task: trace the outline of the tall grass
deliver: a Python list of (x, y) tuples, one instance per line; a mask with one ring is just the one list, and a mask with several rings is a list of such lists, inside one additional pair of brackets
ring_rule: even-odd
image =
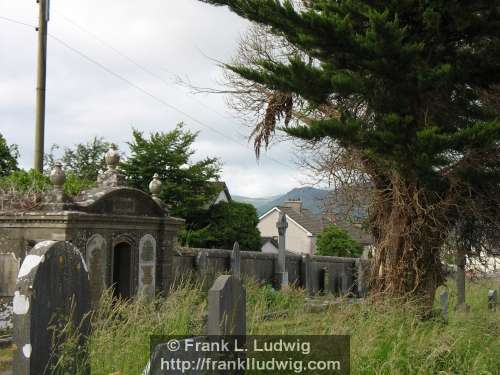
[[(346, 303), (333, 305), (323, 312), (309, 313), (304, 308), (304, 294), (302, 290), (291, 289), (287, 292), (279, 292), (251, 281), (246, 281), (247, 295), (247, 331), (253, 335), (303, 335), (342, 334), (351, 335), (351, 365), (353, 374), (500, 374), (500, 311), (490, 312), (487, 308), (486, 295), (488, 289), (499, 285), (492, 280), (468, 285), (468, 302), (471, 308), (468, 313), (453, 310), (456, 293), (450, 286), (450, 304), (448, 324), (437, 313), (433, 319), (423, 321), (418, 318), (417, 309), (413, 304), (394, 301), (367, 301), (357, 304)], [(112, 302), (110, 294), (106, 293), (92, 319), (93, 329), (89, 342), (90, 364), (94, 375), (106, 375), (118, 372), (123, 375), (140, 374), (149, 358), (149, 335), (198, 335), (204, 333), (204, 315), (206, 311), (207, 295), (199, 285), (185, 284), (174, 289), (167, 298), (158, 298), (152, 301), (142, 300), (131, 302)]]

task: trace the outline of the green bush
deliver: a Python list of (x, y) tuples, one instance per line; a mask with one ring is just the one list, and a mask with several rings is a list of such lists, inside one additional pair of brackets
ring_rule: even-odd
[[(43, 193), (51, 189), (52, 185), (48, 176), (39, 173), (33, 170), (26, 171), (24, 170), (13, 171), (9, 176), (0, 177), (0, 194), (9, 194), (17, 196), (20, 199), (24, 198), (29, 199), (35, 199), (34, 197)], [(75, 174), (69, 173), (66, 176), (66, 181), (64, 185), (64, 192), (69, 196), (77, 196), (81, 191), (95, 186), (95, 181), (78, 178)]]
[(362, 246), (357, 241), (353, 240), (347, 231), (335, 225), (329, 225), (318, 235), (317, 242), (317, 254), (325, 256), (355, 257), (358, 257), (362, 254), (363, 250)]

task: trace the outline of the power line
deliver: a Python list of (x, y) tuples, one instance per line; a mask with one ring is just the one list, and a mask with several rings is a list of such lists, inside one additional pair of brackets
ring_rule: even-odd
[[(132, 87), (153, 99), (159, 103), (183, 115), (202, 126), (207, 128), (227, 139), (247, 149), (245, 145), (210, 125), (201, 121), (184, 111), (169, 103), (155, 95), (121, 75), (115, 72), (101, 63), (75, 48), (70, 45), (61, 39), (49, 33), (49, 36), (56, 41), (89, 62), (99, 67), (109, 74), (126, 83)], [(278, 164), (291, 169), (296, 169), (276, 159), (266, 156), (266, 158)]]
[[(86, 28), (67, 16), (58, 11), (52, 11), (60, 16), (70, 24), (79, 30), (87, 34), (109, 49), (128, 61), (141, 70), (154, 78), (159, 80), (166, 86), (170, 88), (171, 86), (171, 82), (167, 82), (164, 78), (153, 71), (147, 67), (140, 63), (105, 40), (98, 35)], [(209, 106), (195, 98), (193, 95), (187, 94), (196, 102), (202, 106), (217, 114), (222, 118), (230, 119), (230, 118), (239, 120), (234, 116), (230, 116), (222, 114), (218, 111)], [(166, 68), (161, 68), (170, 74), (175, 75), (175, 73), (170, 70)]]
[[(148, 96), (162, 105), (167, 107), (185, 116), (200, 125), (209, 129), (218, 134), (222, 137), (231, 141), (247, 149), (247, 146), (208, 124), (201, 121), (191, 115), (151, 93), (142, 87), (136, 84), (125, 77), (115, 72), (101, 63), (86, 54), (75, 48), (65, 41), (50, 33), (48, 33), (49, 37), (87, 61), (97, 66), (109, 74), (131, 86), (145, 95)], [(36, 29), (36, 27), (32, 25), (6, 17), (0, 16), (0, 18), (6, 21)], [(278, 160), (265, 155), (266, 158), (278, 164), (290, 169), (296, 169), (289, 165)]]
[(1, 19), (5, 21), (20, 25), (30, 27), (28, 28), (32, 28), (36, 30), (37, 27), (33, 25), (20, 21), (6, 17), (2, 16), (0, 16), (0, 20)]

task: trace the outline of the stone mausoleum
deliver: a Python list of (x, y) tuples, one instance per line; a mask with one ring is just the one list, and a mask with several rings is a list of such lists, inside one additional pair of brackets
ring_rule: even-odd
[(74, 244), (81, 251), (89, 270), (92, 302), (96, 302), (104, 289), (113, 286), (116, 296), (129, 297), (144, 295), (150, 296), (157, 292), (167, 290), (173, 278), (172, 261), (177, 232), (184, 220), (169, 216), (166, 206), (159, 198), (161, 183), (156, 175), (150, 183), (151, 196), (137, 189), (127, 187), (126, 178), (116, 168), (119, 162), (119, 156), (116, 147), (112, 147), (105, 155), (107, 170), (99, 175), (96, 188), (84, 191), (75, 198), (66, 197), (62, 189), (65, 179), (64, 172), (60, 164), (56, 164), (51, 174), (53, 189), (35, 210), (0, 214), (0, 253), (12, 253), (22, 261), (36, 243), (47, 240), (68, 241)]

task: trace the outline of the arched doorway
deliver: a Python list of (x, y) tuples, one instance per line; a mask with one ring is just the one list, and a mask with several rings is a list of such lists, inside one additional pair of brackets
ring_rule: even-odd
[(113, 281), (112, 283), (115, 297), (124, 298), (131, 298), (131, 264), (132, 250), (131, 245), (125, 242), (121, 242), (114, 247), (113, 252)]

